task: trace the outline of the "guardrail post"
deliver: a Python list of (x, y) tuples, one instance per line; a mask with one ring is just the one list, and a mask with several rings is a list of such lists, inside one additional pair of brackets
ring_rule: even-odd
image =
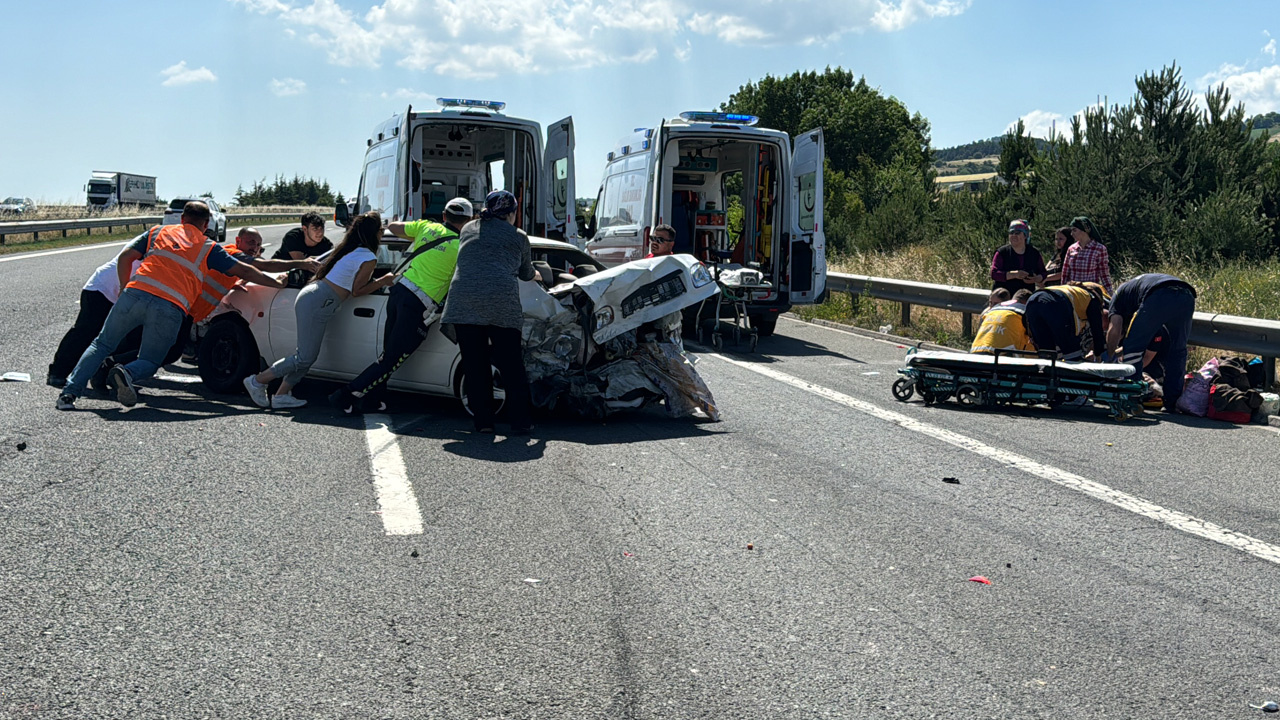
[(908, 327), (910, 324), (911, 304), (904, 302), (901, 305), (901, 314), (900, 327)]
[(966, 312), (962, 314), (962, 332), (965, 337), (969, 337), (973, 335), (973, 313)]

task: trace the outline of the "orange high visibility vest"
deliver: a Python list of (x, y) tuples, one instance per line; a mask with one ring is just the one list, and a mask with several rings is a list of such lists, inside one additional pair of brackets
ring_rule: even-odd
[[(211, 269), (206, 268), (203, 285), (200, 296), (193, 303), (189, 313), (195, 323), (205, 319), (218, 305), (236, 283), (237, 278)], [(236, 256), (243, 254), (233, 242), (222, 246), (232, 258), (240, 259)]]
[(202, 289), (208, 254), (215, 244), (194, 227), (185, 224), (164, 226), (152, 231), (147, 253), (133, 278), (125, 287), (140, 290), (177, 304), (184, 312), (189, 312)]

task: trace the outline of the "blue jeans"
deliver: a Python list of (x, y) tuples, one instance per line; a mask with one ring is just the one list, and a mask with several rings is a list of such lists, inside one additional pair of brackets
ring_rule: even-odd
[(101, 331), (81, 357), (64, 388), (64, 392), (77, 397), (83, 394), (87, 383), (106, 358), (113, 353), (128, 333), (138, 327), (143, 327), (141, 343), (137, 359), (123, 366), (133, 381), (144, 380), (153, 376), (165, 359), (166, 354), (174, 343), (186, 314), (179, 306), (167, 300), (135, 288), (125, 288), (108, 315)]

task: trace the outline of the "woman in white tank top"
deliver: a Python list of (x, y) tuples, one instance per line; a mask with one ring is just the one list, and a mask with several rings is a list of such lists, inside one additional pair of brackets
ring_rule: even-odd
[[(257, 405), (277, 409), (303, 407), (307, 402), (293, 397), (291, 390), (307, 373), (319, 354), (326, 326), (342, 302), (349, 297), (365, 295), (395, 282), (394, 274), (388, 273), (375, 280), (372, 276), (377, 263), (376, 256), (382, 234), (382, 225), (379, 213), (369, 212), (355, 218), (338, 248), (333, 251), (316, 275), (316, 279), (300, 292), (295, 301), (296, 332), (298, 345), (295, 353), (278, 361), (265, 371), (244, 378), (246, 390)], [(275, 395), (268, 398), (267, 385), (276, 378), (283, 378)]]

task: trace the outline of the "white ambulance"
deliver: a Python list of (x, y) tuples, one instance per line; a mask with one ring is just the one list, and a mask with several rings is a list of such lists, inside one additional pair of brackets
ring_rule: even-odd
[(760, 269), (770, 289), (751, 291), (747, 309), (753, 326), (764, 336), (772, 333), (779, 314), (794, 305), (819, 303), (825, 294), (826, 266), (823, 228), (823, 130), (810, 130), (793, 139), (785, 132), (755, 127), (757, 117), (719, 112), (684, 112), (677, 119), (665, 120), (656, 128), (637, 128), (610, 153), (590, 226), (584, 229), (589, 254), (609, 266), (645, 257), (650, 252), (649, 237), (653, 227), (663, 223), (675, 228), (675, 253), (691, 253), (704, 262)]
[(439, 221), (446, 202), (455, 197), (470, 198), (478, 211), (490, 190), (505, 189), (513, 193), (519, 202), (517, 225), (532, 236), (573, 241), (578, 234), (574, 216), (574, 134), (571, 116), (554, 123), (547, 129), (545, 145), (541, 127), (537, 122), (505, 116), (502, 102), (439, 97), (440, 110), (415, 113), (412, 107), (375, 127), (367, 142), (367, 149), (357, 195), (350, 207), (340, 204), (335, 208), (335, 221), (344, 226), (351, 212), (379, 211), (386, 222), (431, 218)]

